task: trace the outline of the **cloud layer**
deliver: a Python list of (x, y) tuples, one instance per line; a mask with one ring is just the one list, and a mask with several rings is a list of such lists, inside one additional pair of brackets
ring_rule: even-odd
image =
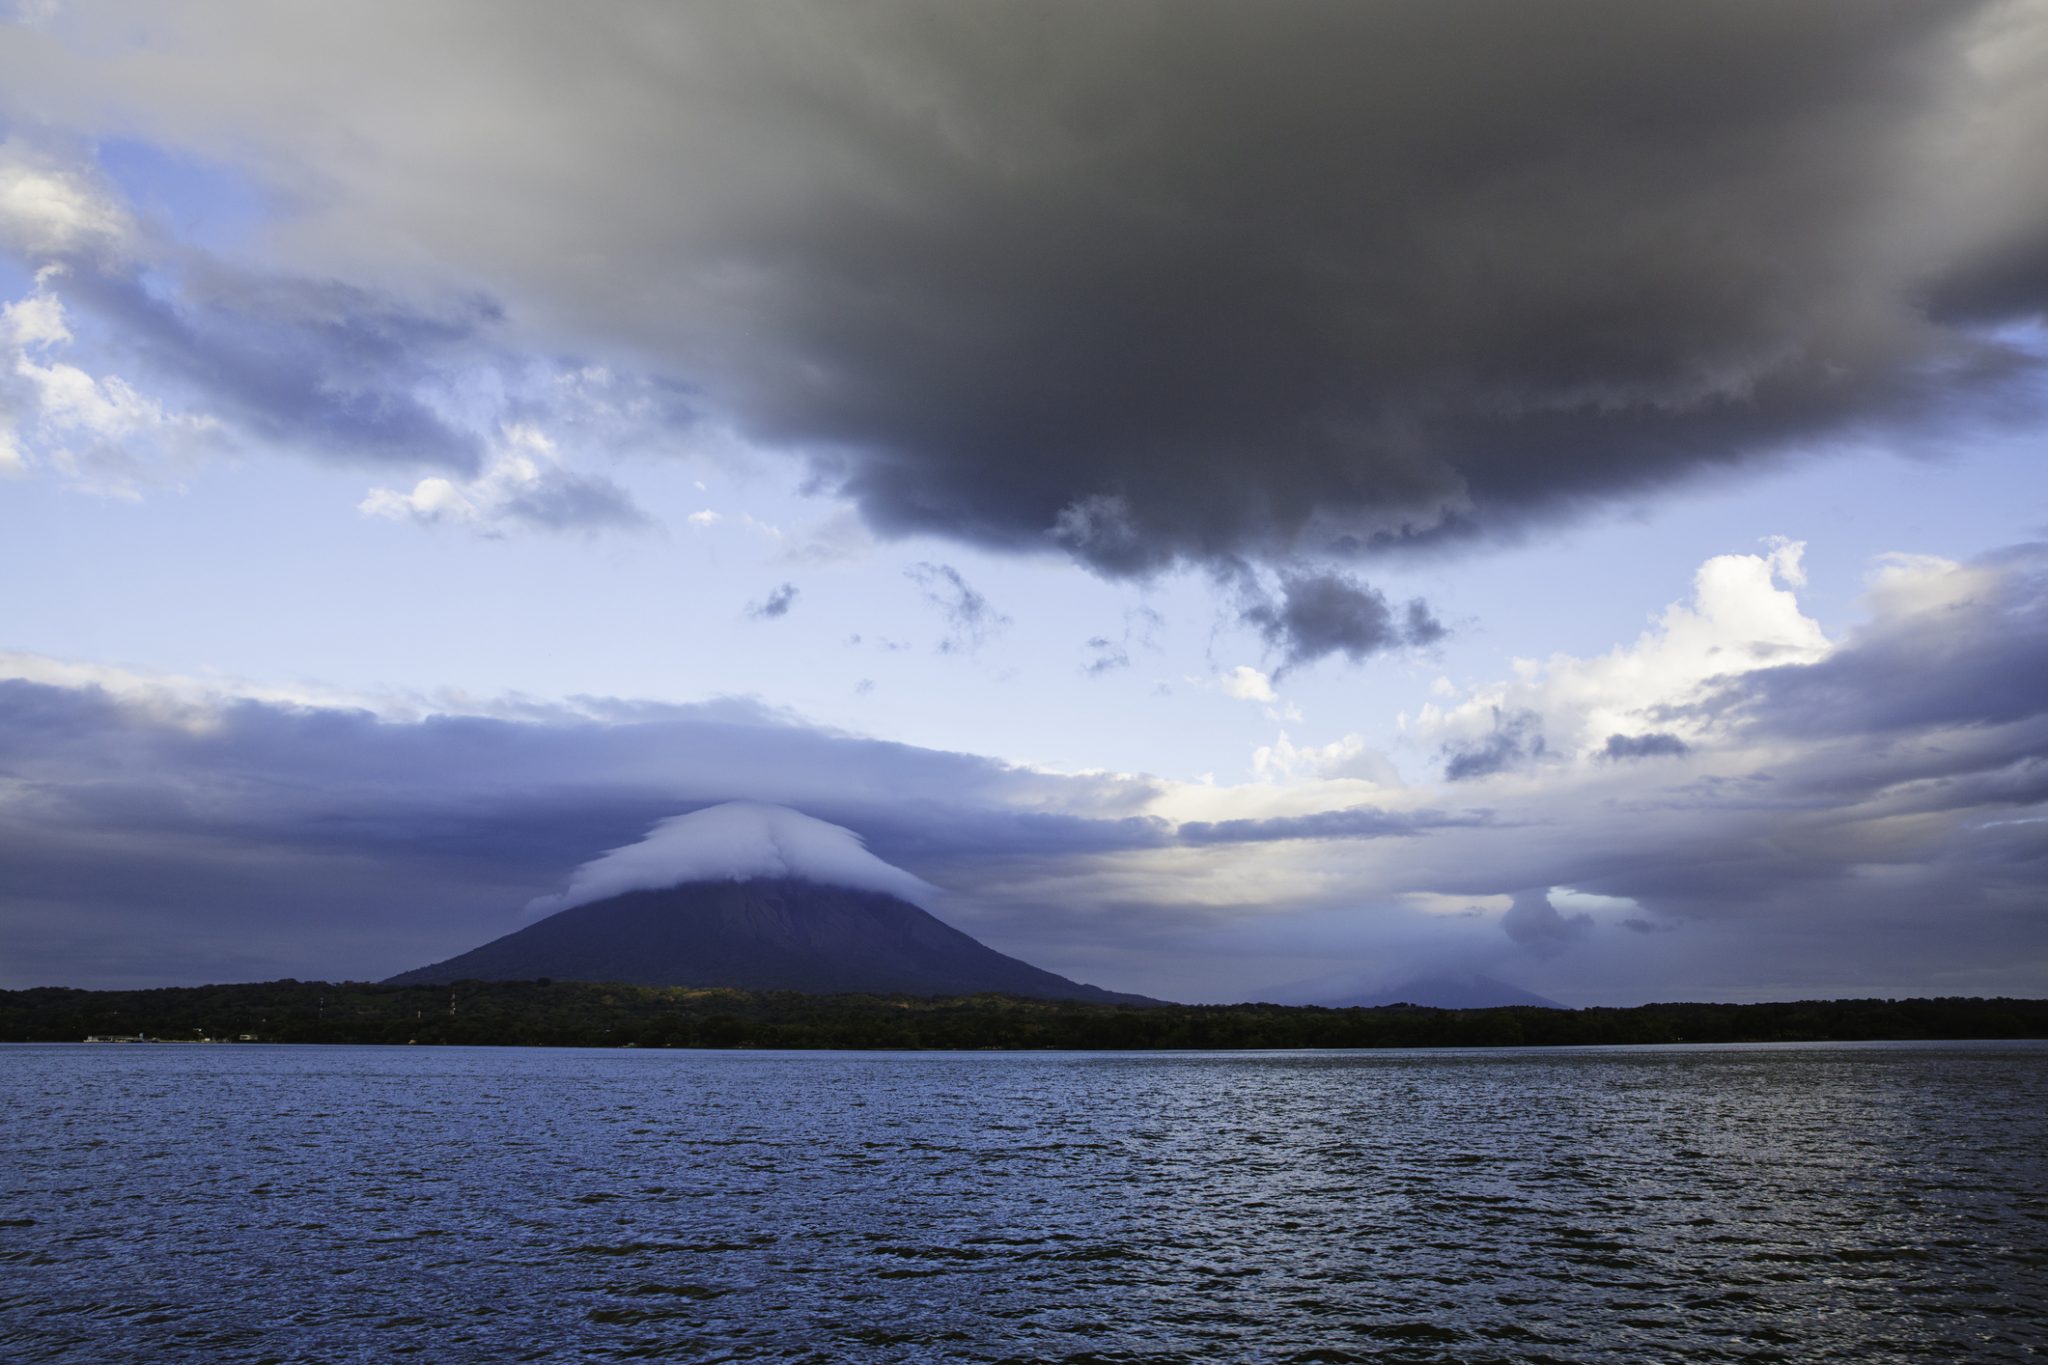
[[(559, 706), (352, 709), (338, 698), (249, 697), (16, 655), (0, 692), (0, 923), (11, 984), (384, 974), (503, 934), (536, 897), (558, 904), (686, 871), (853, 864), (931, 884), (949, 921), (1026, 960), (1169, 998), (1225, 998), (1348, 961), (1392, 978), (1421, 971), (1488, 971), (1570, 1001), (1836, 993), (2040, 992), (2048, 978), (2048, 697), (2034, 682), (2048, 671), (2048, 546), (2017, 546), (1969, 563), (1899, 558), (1878, 567), (1860, 627), (1830, 639), (1799, 610), (1793, 546), (1716, 560), (1642, 638), (1599, 657), (1537, 660), (1414, 721), (1412, 742), (1425, 754), (1516, 715), (1517, 752), (1445, 783), (1408, 786), (1343, 743), (1309, 763), (1274, 761), (1238, 787), (1110, 774), (1060, 774), (834, 733), (747, 701), (673, 706), (595, 699)], [(704, 813), (730, 800), (793, 807), (795, 836), (751, 807)]]

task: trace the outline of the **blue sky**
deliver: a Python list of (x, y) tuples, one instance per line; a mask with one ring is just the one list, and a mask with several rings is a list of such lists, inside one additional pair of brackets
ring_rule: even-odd
[[(386, 17), (84, 4), (24, 7), (0, 40), (0, 575), (0, 682), (10, 679), (0, 837), (20, 853), (0, 887), (1, 985), (386, 974), (463, 949), (651, 822), (730, 798), (784, 802), (857, 830), (883, 856), (947, 890), (953, 922), (1055, 971), (1178, 999), (1240, 998), (1335, 965), (1384, 982), (1418, 971), (1484, 969), (1573, 1003), (1854, 993), (2037, 993), (2046, 986), (2042, 708), (2013, 702), (2038, 654), (2048, 476), (2040, 452), (2048, 205), (2029, 178), (2047, 21), (2036, 4), (1700, 19), (1745, 55), (1747, 84), (1688, 86), (1686, 26), (1635, 15), (1635, 50), (1679, 84), (1665, 106), (1571, 41), (1599, 12), (1565, 5), (1534, 35), (1509, 8), (1450, 23), (1292, 5), (1067, 16), (772, 5), (746, 13), (623, 7), (582, 25), (538, 10), (492, 30), (482, 8)], [(1513, 71), (1513, 97), (1394, 78), (1431, 67)], [(488, 748), (491, 790), (441, 766), (454, 732)], [(1248, 101), (1232, 125), (1198, 94), (1222, 62)], [(539, 79), (605, 83), (612, 102), (529, 100)], [(1856, 731), (1791, 725), (1823, 684)], [(366, 724), (362, 769), (316, 735)], [(1073, 24), (1049, 56), (1003, 35)], [(278, 887), (323, 876), (329, 889), (286, 911)], [(1187, 50), (1161, 54), (1146, 25), (1180, 27)], [(1394, 63), (1367, 94), (1355, 65)], [(619, 68), (622, 41), (661, 55)]]

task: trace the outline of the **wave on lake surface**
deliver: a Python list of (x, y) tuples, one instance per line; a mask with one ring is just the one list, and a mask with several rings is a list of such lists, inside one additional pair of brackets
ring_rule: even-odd
[(0, 1356), (19, 1361), (436, 1359), (1522, 1361), (2033, 1360), (2048, 1337), (2048, 1045), (2038, 1043), (1336, 1054), (791, 1054), (493, 1049), (4, 1047), (0, 1066)]

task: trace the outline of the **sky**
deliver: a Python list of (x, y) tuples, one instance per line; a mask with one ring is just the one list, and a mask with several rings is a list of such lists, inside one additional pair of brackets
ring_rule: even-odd
[(585, 887), (607, 855), (726, 801), (769, 803), (842, 828), (967, 933), (1064, 976), (1166, 999), (1239, 1000), (1336, 971), (1366, 982), (1481, 971), (1566, 1003), (2048, 993), (2048, 86), (2048, 3), (1161, 3), (412, 4), (368, 7), (16, 0), (0, 44), (0, 988), (382, 977), (467, 950)]

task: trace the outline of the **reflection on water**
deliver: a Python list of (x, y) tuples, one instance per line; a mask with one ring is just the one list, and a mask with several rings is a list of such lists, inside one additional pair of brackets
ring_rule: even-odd
[(230, 1047), (0, 1047), (0, 1356), (14, 1361), (610, 1358), (877, 1360), (2027, 1360), (2048, 1340), (2048, 1045), (1998, 1044), (1246, 1055), (812, 1054)]

